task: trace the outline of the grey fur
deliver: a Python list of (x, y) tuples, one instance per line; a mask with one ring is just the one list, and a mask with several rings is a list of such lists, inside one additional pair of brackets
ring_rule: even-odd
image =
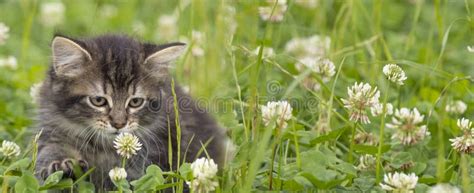
[[(73, 75), (62, 76), (63, 72), (55, 70), (54, 61), (40, 90), (39, 95), (38, 128), (42, 128), (43, 132), (39, 140), (39, 151), (36, 170), (38, 178), (43, 179), (56, 169), (68, 170), (68, 160), (86, 162), (85, 168), (96, 167), (89, 180), (94, 183), (98, 191), (111, 190), (113, 186), (108, 176), (109, 170), (120, 165), (120, 158), (111, 144), (117, 133), (107, 133), (105, 129), (96, 125), (106, 125), (115, 119), (126, 119), (130, 122), (134, 121), (138, 123), (131, 132), (138, 136), (143, 144), (143, 148), (127, 162), (128, 180), (134, 180), (141, 176), (148, 165), (156, 164), (165, 171), (177, 166), (177, 150), (175, 116), (170, 76), (167, 69), (169, 64), (155, 61), (149, 65), (144, 63), (146, 58), (163, 49), (184, 44), (177, 43), (158, 46), (146, 43), (141, 43), (129, 37), (116, 35), (106, 35), (93, 38), (80, 40), (59, 36), (70, 40), (78, 45), (90, 54), (91, 59), (81, 58), (81, 62), (72, 67), (66, 67), (75, 70)], [(181, 161), (192, 162), (195, 158), (205, 156), (201, 149), (203, 144), (207, 144), (206, 150), (217, 163), (223, 163), (225, 133), (208, 114), (197, 108), (192, 99), (177, 85), (175, 89), (179, 106), (179, 117), (181, 128)], [(114, 105), (101, 112), (87, 104), (88, 96), (96, 96), (98, 91), (109, 95)], [(133, 113), (126, 106), (127, 98), (139, 91), (146, 99), (144, 107)], [(172, 139), (173, 158), (172, 167), (168, 162), (168, 137)]]

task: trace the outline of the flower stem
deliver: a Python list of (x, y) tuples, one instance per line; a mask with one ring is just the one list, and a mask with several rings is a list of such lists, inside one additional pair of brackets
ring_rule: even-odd
[(353, 154), (355, 143), (355, 138), (356, 130), (358, 123), (359, 122), (355, 122), (353, 127), (352, 130), (351, 142), (350, 145), (348, 159), (349, 163), (352, 163), (353, 161)]
[[(445, 156), (444, 137), (444, 127), (442, 123), (442, 121), (438, 121), (438, 131), (437, 138), (438, 136), (437, 149), (438, 154), (437, 159), (436, 174), (438, 183), (442, 183), (444, 181), (446, 169), (445, 160)], [(444, 117), (445, 115), (444, 111), (440, 112), (440, 117)]]
[(7, 193), (8, 191), (9, 185), (8, 181), (9, 182), (8, 176), (6, 175), (3, 176), (2, 192), (3, 193)]
[(123, 157), (121, 163), (121, 167), (124, 168), (125, 168), (126, 163), (126, 159), (127, 158)]
[[(121, 167), (124, 168), (125, 168), (127, 158), (125, 157), (123, 157), (121, 161)], [(119, 193), (123, 193), (122, 186), (118, 186), (118, 191)]]
[[(277, 127), (275, 136), (276, 140), (273, 144), (273, 147), (271, 161), (271, 167), (269, 173), (269, 189), (270, 191), (274, 188), (272, 186), (273, 180), (274, 162), (276, 154), (277, 147), (280, 143), (280, 129), (282, 129), (281, 127)], [(282, 124), (277, 124), (280, 125)], [(280, 121), (282, 121), (281, 119)]]
[(271, 160), (271, 167), (269, 173), (269, 190), (271, 191), (273, 187), (272, 188), (273, 178), (274, 162), (276, 154), (277, 144), (278, 143), (274, 143), (273, 146), (273, 148)]
[(467, 155), (463, 153), (462, 152), (461, 157), (460, 163), (461, 171), (463, 192), (471, 192), (470, 189), (470, 177), (469, 175), (470, 171), (470, 166), (469, 157), (471, 155)]
[(383, 110), (381, 116), (380, 128), (379, 135), (379, 143), (376, 162), (376, 183), (379, 183), (381, 180), (381, 174), (382, 164), (381, 162), (382, 150), (384, 143), (384, 137), (385, 119), (385, 115), (386, 117), (388, 95), (389, 85), (387, 85), (385, 89), (383, 103)]

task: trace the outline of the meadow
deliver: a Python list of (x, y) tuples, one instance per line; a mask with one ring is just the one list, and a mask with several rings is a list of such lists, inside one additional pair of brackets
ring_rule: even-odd
[[(217, 173), (208, 174), (206, 181), (191, 187), (191, 192), (404, 192), (474, 192), (474, 158), (474, 132), (470, 120), (474, 120), (473, 74), (474, 70), (474, 0), (280, 0), (276, 1), (228, 0), (131, 1), (91, 0), (76, 1), (68, 0), (0, 0), (0, 142), (0, 174), (1, 192), (39, 192), (55, 189), (63, 189), (81, 192), (94, 192), (93, 188), (87, 180), (87, 173), (77, 180), (63, 179), (60, 171), (41, 184), (34, 177), (36, 151), (35, 130), (35, 86), (42, 81), (51, 61), (50, 45), (55, 32), (75, 37), (85, 37), (109, 33), (126, 34), (140, 40), (158, 43), (182, 41), (189, 45), (185, 55), (176, 61), (172, 70), (176, 81), (220, 122), (231, 140), (229, 157)], [(167, 188), (182, 192), (186, 183), (198, 179), (191, 163), (184, 163), (178, 171), (166, 171), (155, 166), (149, 167), (143, 177), (131, 182), (118, 178), (115, 183), (120, 192), (159, 192)]]

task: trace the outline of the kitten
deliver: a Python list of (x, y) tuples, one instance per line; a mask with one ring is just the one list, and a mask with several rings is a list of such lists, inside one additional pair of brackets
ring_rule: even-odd
[[(107, 35), (81, 40), (57, 35), (52, 42), (52, 65), (39, 92), (38, 128), (43, 128), (39, 141), (39, 150), (36, 168), (36, 176), (43, 180), (55, 171), (63, 170), (67, 176), (73, 177), (71, 169), (75, 163), (85, 169), (96, 167), (90, 178), (98, 191), (113, 190), (113, 185), (108, 176), (108, 172), (113, 168), (120, 166), (121, 159), (113, 146), (113, 140), (120, 132), (128, 132), (138, 136), (143, 146), (137, 154), (127, 161), (126, 169), (128, 174), (127, 180), (133, 180), (141, 177), (149, 164), (156, 164), (165, 171), (176, 167), (178, 159), (177, 131), (170, 75), (168, 71), (169, 64), (183, 53), (185, 46), (182, 42), (160, 45), (141, 43), (128, 37), (116, 35)], [(197, 108), (194, 102), (178, 85), (174, 87), (178, 104), (181, 131), (180, 152), (180, 161), (192, 162), (195, 158), (207, 156), (202, 150), (205, 145), (205, 151), (218, 163), (222, 165), (224, 154), (224, 143), (226, 139), (224, 132), (208, 114)], [(172, 144), (172, 163), (170, 166), (168, 148), (169, 138)]]

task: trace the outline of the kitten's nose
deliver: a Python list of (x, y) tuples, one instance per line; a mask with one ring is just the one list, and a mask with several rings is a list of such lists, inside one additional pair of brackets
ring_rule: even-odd
[(117, 121), (119, 122), (115, 121), (113, 122), (111, 122), (111, 124), (114, 128), (118, 129), (122, 129), (126, 124), (126, 121)]
[(127, 118), (126, 111), (123, 109), (119, 108), (115, 108), (113, 109), (112, 109), (109, 115), (109, 119), (111, 126), (112, 126), (118, 130), (123, 128), (127, 123)]

